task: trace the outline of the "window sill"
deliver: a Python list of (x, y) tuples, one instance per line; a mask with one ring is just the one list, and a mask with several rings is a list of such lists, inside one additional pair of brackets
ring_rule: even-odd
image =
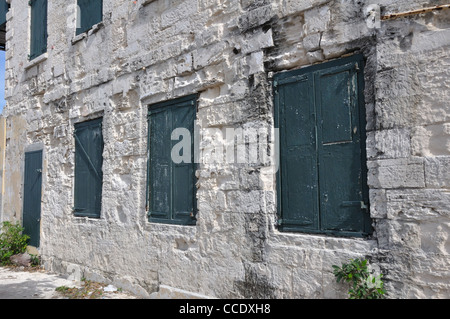
[(330, 236), (326, 234), (316, 233), (286, 232), (274, 229), (271, 236), (271, 243), (276, 246), (307, 247), (320, 250), (336, 250), (345, 249), (352, 250), (358, 253), (366, 253), (374, 250), (377, 246), (377, 240), (372, 238), (350, 237), (338, 237)]
[(196, 233), (197, 233), (197, 229), (196, 225), (187, 225), (172, 223), (163, 223), (159, 222), (151, 221), (147, 217), (144, 226), (144, 230), (163, 236), (170, 234), (176, 233), (181, 236), (189, 238), (190, 237), (195, 237)]
[(36, 65), (48, 59), (48, 53), (46, 52), (35, 58), (34, 59), (27, 62), (24, 68), (26, 69), (26, 70), (31, 68)]
[(103, 22), (99, 22), (91, 27), (90, 29), (84, 32), (74, 36), (71, 41), (72, 45), (73, 45), (90, 36), (98, 31), (104, 27), (104, 26)]
[(155, 218), (149, 217), (148, 221), (151, 223), (155, 223), (171, 225), (190, 226), (195, 226), (196, 224), (196, 220), (194, 219), (189, 219), (191, 218), (184, 220), (175, 219), (171, 219)]

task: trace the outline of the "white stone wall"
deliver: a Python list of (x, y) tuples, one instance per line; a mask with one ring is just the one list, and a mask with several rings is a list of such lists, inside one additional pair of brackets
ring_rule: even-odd
[[(40, 253), (48, 269), (108, 282), (147, 296), (164, 286), (213, 297), (320, 298), (345, 298), (346, 288), (335, 283), (331, 266), (355, 257), (367, 257), (384, 271), (389, 298), (449, 298), (450, 258), (449, 228), (450, 148), (449, 81), (450, 11), (441, 11), (381, 22), (381, 28), (368, 28), (363, 10), (368, 4), (379, 3), (382, 15), (439, 4), (446, 1), (246, 0), (124, 0), (104, 1), (102, 23), (86, 34), (75, 37), (76, 1), (48, 1), (48, 53), (29, 63), (27, 59), (29, 38), (29, 9), (26, 1), (12, 1), (7, 24), (6, 98), (7, 138), (3, 219), (21, 219), (24, 152), (31, 146), (44, 149), (43, 185)], [(194, 227), (148, 223), (145, 210), (147, 161), (147, 108), (149, 104), (199, 92), (197, 121), (202, 129), (247, 128), (269, 128), (273, 126), (271, 74), (340, 57), (355, 52), (363, 53), (366, 59), (365, 76), (365, 96), (367, 119), (368, 182), (370, 189), (370, 214), (373, 219), (374, 233), (370, 239), (347, 238), (279, 232), (276, 227), (276, 189), (273, 175), (266, 173), (266, 163), (242, 164), (201, 164), (197, 172), (198, 222)], [(73, 135), (74, 123), (103, 115), (103, 193), (101, 219), (73, 217), (74, 140)], [(200, 146), (206, 148), (216, 136), (205, 135)]]

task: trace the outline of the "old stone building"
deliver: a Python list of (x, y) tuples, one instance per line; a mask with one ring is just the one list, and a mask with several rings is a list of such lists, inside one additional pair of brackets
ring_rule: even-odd
[(447, 1), (403, 0), (101, 0), (31, 1), (6, 0), (10, 7), (6, 16), (6, 148), (0, 221), (15, 220), (22, 222), (48, 270), (108, 282), (145, 296), (175, 292), (221, 298), (346, 298), (346, 287), (336, 283), (331, 266), (356, 258), (366, 258), (383, 273), (389, 298), (450, 298), (450, 102), (450, 12)]

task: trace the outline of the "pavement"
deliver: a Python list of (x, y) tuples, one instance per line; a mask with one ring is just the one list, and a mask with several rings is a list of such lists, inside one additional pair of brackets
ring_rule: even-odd
[[(0, 299), (66, 299), (68, 298), (55, 289), (63, 286), (71, 288), (73, 287), (80, 288), (83, 286), (83, 282), (70, 280), (63, 276), (47, 272), (41, 269), (28, 270), (23, 268), (0, 267)], [(138, 298), (125, 292), (116, 291), (112, 292), (104, 291), (99, 299), (134, 299)]]

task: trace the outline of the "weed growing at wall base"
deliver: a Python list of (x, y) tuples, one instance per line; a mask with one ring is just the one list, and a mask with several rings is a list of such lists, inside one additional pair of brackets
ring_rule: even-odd
[(384, 299), (385, 291), (383, 287), (383, 281), (381, 280), (382, 274), (375, 274), (370, 271), (367, 260), (351, 259), (349, 264), (343, 263), (341, 267), (333, 265), (333, 271), (338, 283), (342, 281), (351, 284), (351, 287), (348, 292), (350, 299)]

